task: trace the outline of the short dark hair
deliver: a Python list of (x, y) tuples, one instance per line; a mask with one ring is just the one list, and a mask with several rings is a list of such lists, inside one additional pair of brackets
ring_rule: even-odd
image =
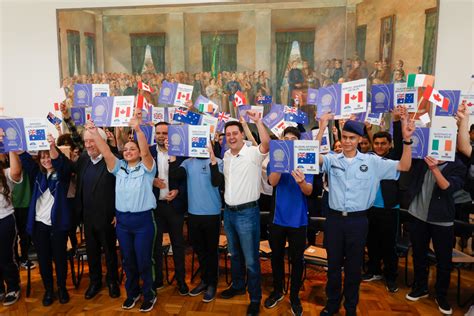
[(382, 131), (375, 133), (373, 136), (373, 141), (378, 138), (386, 138), (390, 144), (392, 141), (392, 136), (389, 132), (383, 131)]
[(62, 146), (66, 145), (69, 146), (73, 144), (73, 140), (72, 139), (71, 134), (67, 133), (65, 134), (63, 134), (58, 137), (56, 142), (57, 144), (57, 146)]
[(474, 124), (471, 124), (470, 128), (470, 132), (472, 132), (474, 129)]
[(156, 122), (155, 127), (162, 125), (164, 125), (169, 126), (170, 124), (168, 122), (162, 121), (157, 123)]
[(243, 127), (241, 123), (237, 121), (230, 121), (225, 124), (224, 132), (226, 132), (227, 128), (231, 126), (237, 126), (240, 132), (243, 133), (244, 131)]
[(295, 135), (299, 140), (301, 137), (301, 133), (297, 127), (289, 126), (285, 128), (283, 132), (283, 136), (285, 136), (287, 134), (291, 134)]

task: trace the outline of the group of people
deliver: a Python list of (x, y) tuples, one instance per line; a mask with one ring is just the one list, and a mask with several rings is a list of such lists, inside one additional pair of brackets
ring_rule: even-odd
[[(64, 121), (70, 132), (59, 137), (47, 136), (51, 149), (39, 151), (34, 157), (28, 152), (10, 152), (0, 174), (0, 261), (0, 294), (5, 305), (13, 304), (20, 298), (20, 279), (14, 251), (18, 227), (20, 239), (26, 238), (22, 230), (31, 237), (38, 256), (39, 269), (44, 288), (43, 305), (48, 307), (58, 298), (61, 305), (70, 301), (66, 286), (68, 237), (74, 246), (77, 224), (83, 223), (90, 281), (84, 299), (93, 299), (103, 288), (102, 252), (105, 256), (106, 275), (105, 279), (110, 297), (117, 298), (121, 296), (118, 278), (116, 239), (119, 243), (123, 268), (126, 274), (124, 309), (132, 309), (142, 297), (140, 312), (152, 311), (157, 299), (157, 291), (164, 286), (162, 240), (165, 231), (169, 233), (172, 248), (177, 288), (180, 295), (203, 296), (203, 302), (212, 302), (217, 295), (218, 275), (218, 246), (222, 219), (231, 260), (232, 285), (219, 294), (224, 300), (249, 292), (248, 315), (259, 315), (262, 298), (259, 246), (263, 228), (267, 230), (272, 256), (273, 290), (263, 303), (266, 308), (273, 308), (283, 299), (284, 261), (286, 240), (291, 264), (290, 304), (293, 315), (302, 315), (303, 309), (299, 296), (304, 266), (303, 254), (308, 244), (308, 214), (320, 195), (320, 214), (325, 217), (324, 242), (328, 258), (327, 302), (320, 315), (334, 315), (343, 303), (347, 315), (356, 315), (361, 280), (368, 281), (384, 279), (388, 292), (397, 292), (397, 257), (395, 246), (399, 224), (400, 207), (408, 210), (410, 218), (410, 238), (413, 246), (414, 284), (406, 298), (413, 301), (428, 296), (428, 266), (427, 251), (431, 239), (437, 260), (436, 301), (441, 311), (448, 314), (453, 312), (446, 298), (449, 285), (456, 209), (454, 196), (469, 182), (467, 170), (472, 162), (472, 149), (469, 138), (467, 109), (461, 105), (457, 113), (459, 151), (454, 162), (443, 162), (430, 157), (420, 160), (411, 158), (412, 133), (416, 129), (405, 108), (397, 107), (393, 113), (393, 135), (385, 131), (370, 133), (364, 124), (353, 120), (340, 121), (333, 127), (334, 141), (331, 153), (319, 155), (320, 175), (309, 175), (295, 169), (290, 175), (271, 172), (268, 168), (271, 137), (256, 111), (247, 111), (248, 117), (254, 121), (257, 133), (253, 135), (245, 122), (229, 121), (218, 141), (208, 147), (209, 158), (174, 157), (168, 154), (168, 123), (160, 122), (155, 125), (155, 145), (149, 146), (141, 127), (141, 113), (136, 113), (130, 122), (131, 137), (120, 144), (111, 131), (97, 127), (89, 120), (80, 135), (64, 101), (61, 106)], [(201, 270), (201, 282), (190, 290), (185, 280), (185, 241), (183, 231), (186, 211), (191, 244), (198, 257)], [(306, 130), (301, 125), (284, 129), (281, 140), (298, 140)], [(335, 119), (329, 112), (319, 118), (317, 139), (321, 142), (325, 128)], [(28, 200), (24, 224), (16, 223), (15, 203)], [(269, 206), (271, 217), (270, 224), (261, 226), (260, 208)], [(365, 245), (368, 250), (368, 271), (362, 274)], [(223, 154), (219, 148), (224, 137), (228, 148)], [(57, 292), (54, 285), (53, 261), (56, 274)], [(69, 151), (61, 152), (63, 145), (69, 146)]]

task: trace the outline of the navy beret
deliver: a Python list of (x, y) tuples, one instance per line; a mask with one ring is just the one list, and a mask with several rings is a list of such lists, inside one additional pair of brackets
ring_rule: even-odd
[(356, 134), (360, 136), (364, 136), (365, 133), (364, 130), (365, 125), (363, 123), (352, 120), (347, 120), (344, 125), (343, 130), (344, 131), (350, 132)]

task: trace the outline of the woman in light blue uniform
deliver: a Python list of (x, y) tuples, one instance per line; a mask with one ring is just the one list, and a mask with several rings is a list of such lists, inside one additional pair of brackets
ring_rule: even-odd
[[(123, 263), (126, 276), (125, 288), (128, 296), (122, 305), (122, 309), (132, 309), (143, 293), (143, 302), (140, 309), (141, 312), (147, 312), (152, 310), (156, 301), (156, 294), (152, 288), (153, 279), (152, 270), (153, 249), (156, 231), (153, 211), (156, 207), (156, 201), (152, 191), (154, 175), (156, 174), (156, 165), (149, 151), (146, 138), (140, 127), (141, 118), (135, 117), (130, 120), (130, 125), (136, 134), (138, 142), (130, 141), (124, 145), (123, 155), (124, 159), (120, 160), (113, 155), (105, 141), (100, 136), (97, 129), (92, 123), (88, 123), (86, 128), (93, 136), (98, 148), (105, 160), (108, 170), (116, 176), (116, 230), (123, 258)], [(140, 277), (143, 282), (141, 290), (139, 284)]]

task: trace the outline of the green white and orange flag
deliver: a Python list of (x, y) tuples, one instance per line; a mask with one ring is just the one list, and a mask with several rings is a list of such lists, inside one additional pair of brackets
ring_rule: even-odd
[(436, 105), (443, 108), (443, 110), (448, 111), (449, 107), (449, 99), (440, 94), (441, 93), (432, 87), (432, 86), (428, 85), (424, 91), (423, 96), (423, 98)]
[(430, 75), (420, 74), (409, 74), (407, 78), (407, 88), (416, 87), (422, 87), (433, 86), (434, 84), (435, 77)]

